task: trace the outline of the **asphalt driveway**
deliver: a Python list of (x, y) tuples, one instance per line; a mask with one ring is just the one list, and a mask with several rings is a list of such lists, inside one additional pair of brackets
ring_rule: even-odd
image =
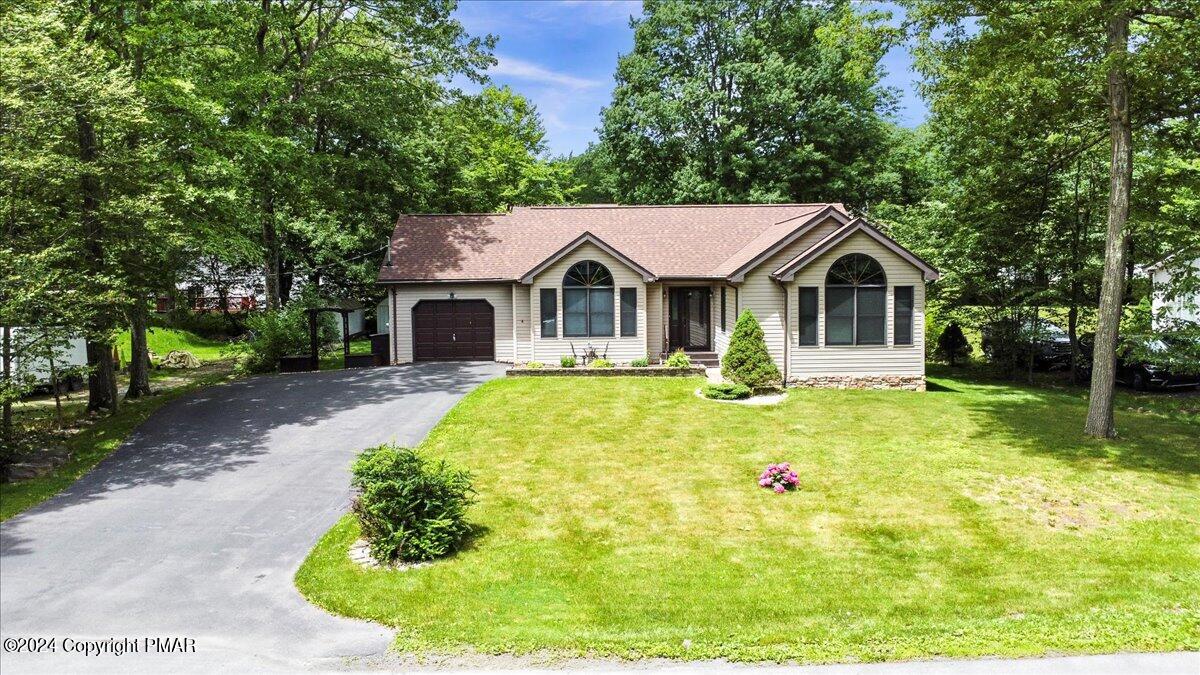
[[(295, 590), (291, 577), (314, 543), (348, 508), (348, 466), (358, 450), (384, 441), (415, 445), (457, 400), (480, 383), (502, 373), (501, 365), (488, 363), (438, 364), (261, 377), (206, 389), (166, 405), (136, 431), (126, 444), (63, 494), (0, 525), (0, 632), (5, 639), (37, 636), (57, 639), (57, 653), (12, 653), (10, 641), (0, 656), (3, 672), (103, 670), (175, 672), (182, 670), (287, 670), (341, 667), (347, 657), (380, 654), (390, 642), (391, 633), (377, 625), (335, 617), (307, 603)], [(65, 640), (134, 638), (142, 648), (146, 637), (194, 638), (195, 654), (67, 654)]]

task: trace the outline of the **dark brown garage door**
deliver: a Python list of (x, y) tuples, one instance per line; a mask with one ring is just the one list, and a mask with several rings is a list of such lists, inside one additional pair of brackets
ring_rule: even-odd
[(494, 313), (491, 304), (481, 300), (422, 300), (413, 308), (413, 343), (415, 360), (494, 360)]

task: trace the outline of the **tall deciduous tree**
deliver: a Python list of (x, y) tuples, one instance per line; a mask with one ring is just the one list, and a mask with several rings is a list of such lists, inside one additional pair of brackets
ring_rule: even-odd
[(634, 48), (619, 60), (612, 103), (604, 112), (600, 137), (611, 160), (619, 199), (632, 203), (830, 201), (837, 199), (863, 206), (889, 197), (881, 192), (877, 167), (886, 153), (888, 125), (881, 115), (892, 107), (891, 94), (881, 87), (879, 61), (896, 36), (881, 13), (861, 13), (848, 1), (810, 2), (799, 0), (723, 0), (699, 3), (682, 0), (650, 0), (644, 4), (644, 17), (634, 20)]
[(492, 38), (471, 38), (451, 15), (455, 4), (447, 0), (298, 0), (261, 0), (228, 5), (233, 13), (218, 42), (229, 46), (205, 55), (212, 76), (202, 85), (219, 92), (228, 100), (227, 132), (239, 141), (239, 163), (247, 179), (246, 207), (259, 231), (268, 306), (286, 303), (296, 282), (321, 283), (310, 271), (380, 244), (395, 213), (411, 206), (405, 200), (421, 188), (410, 183), (410, 166), (420, 167), (426, 115), (442, 101), (446, 91), (441, 83), (457, 75), (479, 79), (481, 70), (493, 61), (489, 54)]
[[(1082, 212), (1099, 213), (1087, 196), (1097, 176), (1089, 167), (1098, 148), (1108, 145), (1106, 217), (1097, 298), (1097, 334), (1089, 411), (1085, 432), (1095, 436), (1114, 436), (1112, 409), (1114, 357), (1127, 277), (1131, 234), (1127, 226), (1131, 201), (1138, 201), (1133, 183), (1139, 139), (1200, 114), (1200, 23), (1196, 20), (1199, 3), (1184, 0), (1162, 5), (1116, 0), (1090, 4), (1069, 1), (976, 3), (911, 0), (905, 4), (922, 40), (918, 64), (927, 77), (926, 91), (934, 110), (933, 132), (954, 151), (965, 148), (974, 153), (952, 173), (961, 180), (957, 214), (973, 214), (983, 226), (978, 231), (1000, 257), (1019, 263), (1014, 267), (997, 266), (1002, 282), (1024, 287), (1036, 307), (1051, 275), (1069, 280), (1075, 302), (1082, 292), (1091, 235)], [(1187, 230), (1163, 224), (1172, 214), (1162, 203), (1151, 205), (1136, 225), (1147, 232), (1176, 234), (1176, 238), (1150, 237), (1153, 248), (1186, 246), (1191, 236)], [(1069, 271), (1047, 269), (1058, 220), (1079, 222), (1069, 239)], [(1075, 191), (1073, 218), (1050, 217), (1071, 182)]]

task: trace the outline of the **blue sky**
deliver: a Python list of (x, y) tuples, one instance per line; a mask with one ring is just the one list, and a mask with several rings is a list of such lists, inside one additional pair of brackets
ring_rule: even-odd
[[(488, 73), (496, 85), (509, 85), (535, 103), (545, 123), (550, 154), (579, 153), (595, 140), (601, 108), (610, 102), (617, 57), (632, 50), (633, 35), (628, 23), (631, 15), (641, 15), (641, 0), (564, 0), (560, 2), (516, 0), (461, 0), (456, 16), (472, 35), (495, 34), (499, 39), (495, 52), (498, 62)], [(900, 90), (900, 105), (896, 120), (906, 126), (915, 126), (925, 119), (927, 109), (915, 92), (916, 75), (911, 71), (911, 59), (905, 47), (896, 47), (884, 57), (883, 66), (888, 73), (883, 84)], [(897, 18), (901, 11), (888, 3), (870, 3), (891, 9)]]

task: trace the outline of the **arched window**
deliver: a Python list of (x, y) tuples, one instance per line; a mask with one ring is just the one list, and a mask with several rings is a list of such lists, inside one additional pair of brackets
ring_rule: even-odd
[(614, 290), (613, 277), (606, 267), (594, 261), (580, 261), (568, 270), (563, 281), (563, 333), (565, 337), (612, 337), (614, 333)]
[(825, 282), (825, 345), (883, 345), (886, 341), (886, 276), (883, 269), (875, 259), (861, 253), (853, 253), (839, 258), (828, 271)]

